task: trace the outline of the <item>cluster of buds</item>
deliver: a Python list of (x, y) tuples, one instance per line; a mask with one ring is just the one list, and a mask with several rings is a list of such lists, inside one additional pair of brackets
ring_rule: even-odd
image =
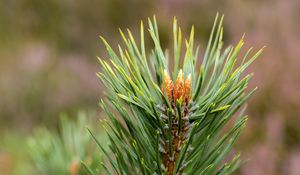
[[(187, 120), (187, 116), (189, 112), (189, 105), (191, 102), (190, 94), (191, 88), (191, 75), (188, 75), (186, 79), (184, 79), (184, 75), (181, 69), (179, 72), (176, 80), (174, 84), (169, 75), (165, 69), (164, 74), (163, 81), (161, 89), (163, 93), (165, 93), (168, 99), (171, 104), (170, 109), (167, 105), (162, 105), (162, 120), (165, 124), (165, 133), (171, 133), (171, 137), (169, 134), (169, 138), (162, 141), (160, 146), (162, 154), (162, 164), (163, 162), (162, 168), (168, 175), (172, 175), (174, 171), (175, 167), (176, 160), (178, 159), (180, 151), (185, 140), (186, 140), (186, 136), (190, 128), (190, 124)], [(171, 114), (168, 114), (168, 109), (172, 111), (171, 117), (167, 117)], [(182, 168), (181, 165), (179, 171), (181, 175)], [(180, 104), (180, 106), (176, 105)]]
[(191, 81), (191, 75), (189, 74), (186, 79), (185, 81), (184, 79), (184, 75), (181, 69), (180, 70), (176, 80), (174, 84), (173, 82), (167, 71), (165, 69), (164, 74), (163, 81), (161, 89), (163, 93), (166, 93), (170, 102), (172, 102), (176, 103), (177, 100), (181, 100), (184, 102), (189, 103), (190, 99)]

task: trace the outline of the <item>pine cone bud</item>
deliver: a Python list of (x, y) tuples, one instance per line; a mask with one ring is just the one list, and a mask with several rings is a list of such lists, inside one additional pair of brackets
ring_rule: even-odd
[(72, 175), (78, 175), (79, 173), (80, 165), (80, 161), (76, 160), (74, 160), (69, 166), (69, 174)]
[(177, 79), (174, 86), (174, 101), (175, 101), (181, 98), (184, 94), (184, 76), (182, 71), (181, 68), (178, 74)]
[(172, 100), (173, 92), (173, 90), (174, 86), (170, 76), (169, 75), (167, 71), (168, 70), (164, 70), (164, 74), (163, 81), (161, 89), (163, 93), (166, 93), (170, 101)]
[(190, 95), (191, 85), (191, 75), (190, 73), (184, 83), (184, 100), (188, 103), (190, 99)]

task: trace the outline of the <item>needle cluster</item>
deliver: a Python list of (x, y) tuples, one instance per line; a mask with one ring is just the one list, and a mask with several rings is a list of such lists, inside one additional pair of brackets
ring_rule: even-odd
[[(103, 37), (101, 37), (107, 49), (109, 60), (99, 59), (101, 66), (101, 71), (98, 76), (106, 87), (107, 98), (101, 101), (101, 107), (107, 114), (108, 120), (103, 120), (102, 124), (107, 130), (109, 150), (103, 149), (104, 143), (100, 143), (96, 137), (92, 134), (99, 147), (107, 156), (107, 160), (103, 165), (106, 174), (133, 175), (164, 175), (203, 174), (207, 175), (214, 174), (222, 175), (234, 172), (241, 163), (238, 154), (231, 160), (224, 161), (244, 127), (247, 119), (242, 106), (256, 89), (246, 90), (253, 74), (244, 74), (245, 69), (261, 54), (262, 49), (252, 54), (252, 47), (243, 55), (239, 55), (244, 43), (243, 37), (236, 45), (223, 49), (223, 29), (222, 25), (223, 17), (216, 16), (212, 30), (203, 59), (199, 59), (199, 47), (194, 48), (194, 28), (192, 27), (190, 35), (185, 41), (185, 49), (182, 48), (183, 42), (181, 30), (175, 18), (173, 25), (173, 54), (163, 50), (160, 43), (158, 26), (155, 17), (148, 20), (148, 32), (155, 46), (151, 49), (151, 54), (147, 55), (144, 38), (144, 26), (141, 22), (140, 41), (137, 43), (129, 29), (126, 33), (120, 30), (125, 47), (118, 46), (118, 51), (114, 50)], [(224, 127), (232, 118), (234, 125), (229, 125), (230, 130), (222, 131)], [(172, 67), (168, 63), (174, 63)], [(95, 174), (91, 170), (89, 174)], [(199, 60), (203, 61), (198, 64)]]

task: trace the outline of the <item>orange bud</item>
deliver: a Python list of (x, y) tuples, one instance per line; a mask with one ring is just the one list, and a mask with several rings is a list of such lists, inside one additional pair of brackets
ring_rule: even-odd
[(174, 101), (175, 101), (181, 98), (184, 94), (184, 78), (182, 70), (180, 69), (179, 73), (178, 74), (177, 79), (174, 86)]
[(184, 83), (184, 99), (188, 102), (190, 100), (190, 96), (191, 84), (191, 75), (190, 73)]
[(170, 101), (172, 98), (173, 92), (173, 88), (174, 86), (170, 76), (169, 75), (166, 70), (164, 70), (164, 74), (163, 81), (161, 89), (164, 94), (165, 91)]
[(78, 175), (79, 173), (80, 166), (80, 162), (78, 160), (74, 160), (69, 166), (69, 174), (72, 175)]

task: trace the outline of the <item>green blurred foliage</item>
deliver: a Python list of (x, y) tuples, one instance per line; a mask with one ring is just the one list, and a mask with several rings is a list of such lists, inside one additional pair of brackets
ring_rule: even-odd
[[(28, 143), (29, 147), (28, 151), (32, 159), (37, 170), (37, 174), (44, 174), (50, 175), (54, 174), (69, 175), (75, 175), (86, 174), (84, 170), (81, 165), (81, 161), (82, 161), (96, 171), (101, 171), (97, 168), (102, 159), (102, 154), (98, 153), (94, 143), (91, 138), (89, 133), (86, 128), (89, 123), (87, 119), (87, 114), (83, 112), (79, 112), (77, 117), (77, 121), (73, 122), (68, 119), (66, 115), (61, 116), (60, 124), (59, 133), (56, 133), (45, 128), (40, 128), (35, 131), (32, 137), (28, 138)], [(97, 133), (97, 137), (99, 137), (101, 141), (105, 142), (106, 138), (98, 128)]]
[(59, 129), (50, 129), (44, 126), (37, 127), (34, 131), (31, 136), (23, 134), (14, 133), (11, 131), (7, 131), (1, 135), (2, 139), (0, 143), (0, 147), (5, 148), (0, 151), (0, 174), (24, 175), (31, 174), (35, 174), (50, 175), (54, 174), (67, 175), (75, 175), (86, 174), (81, 162), (83, 162), (96, 172), (102, 171), (99, 166), (101, 161), (103, 161), (101, 152), (99, 152), (87, 129), (88, 128), (96, 133), (96, 137), (103, 142), (108, 141), (104, 133), (99, 126), (94, 124), (93, 119), (87, 116), (93, 116), (90, 111), (89, 113), (81, 111), (78, 114), (75, 121), (65, 114), (60, 115)]

